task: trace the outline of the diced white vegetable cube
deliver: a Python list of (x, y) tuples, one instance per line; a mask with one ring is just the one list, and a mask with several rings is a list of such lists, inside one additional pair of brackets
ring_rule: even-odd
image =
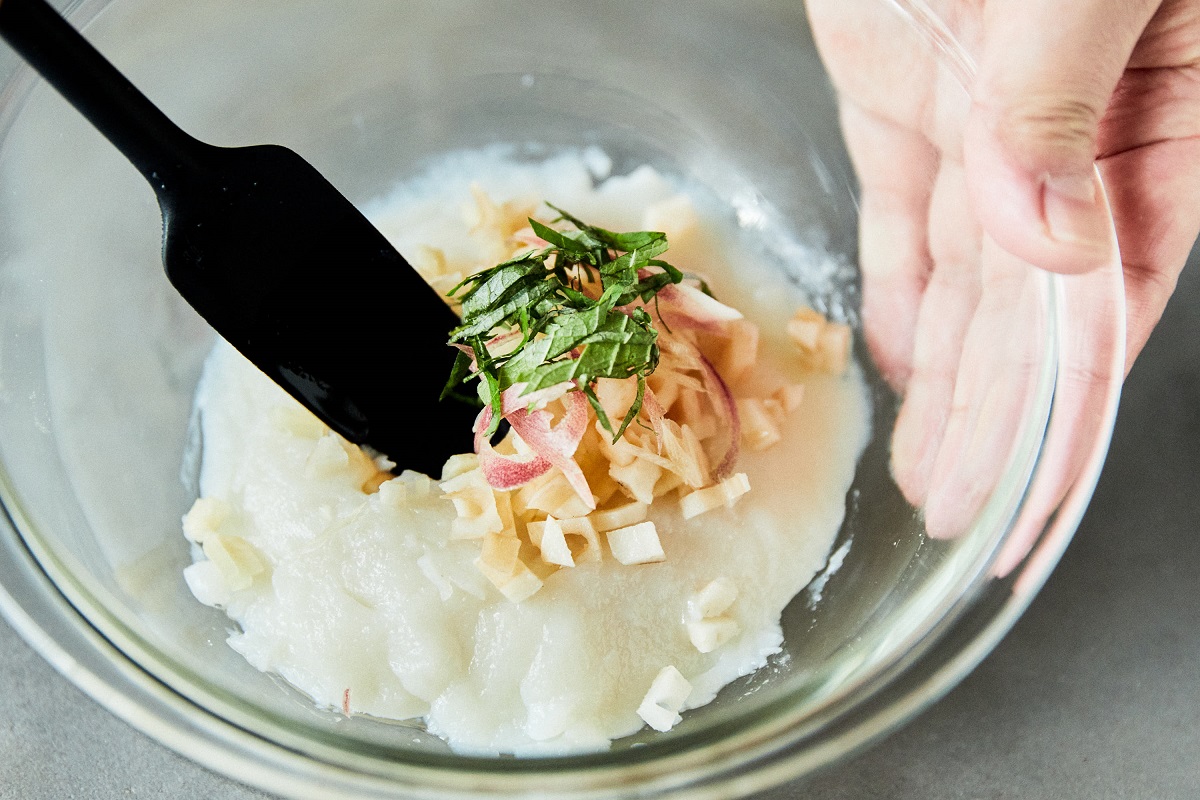
[(231, 596), (231, 591), (223, 577), (220, 569), (212, 561), (204, 560), (191, 564), (183, 570), (183, 577), (190, 590), (199, 602), (206, 605), (216, 607), (226, 606)]
[(687, 520), (698, 516), (723, 505), (725, 500), (720, 493), (715, 491), (716, 487), (710, 487), (705, 489), (695, 490), (683, 496), (680, 500), (680, 508), (683, 519)]
[(244, 539), (239, 537), (215, 533), (206, 538), (202, 546), (204, 554), (219, 570), (226, 584), (232, 592), (250, 587), (254, 577), (265, 570), (264, 562), (252, 545)]
[(652, 521), (645, 521), (634, 525), (609, 531), (606, 534), (610, 550), (617, 561), (622, 564), (629, 565), (660, 562), (665, 560), (665, 554), (658, 536), (655, 525)]
[(685, 618), (685, 625), (690, 640), (700, 653), (712, 652), (736, 636), (741, 630), (738, 622), (725, 614), (737, 599), (737, 587), (731, 580), (722, 576), (713, 580), (689, 598)]
[(515, 537), (496, 534), (489, 534), (483, 541), (480, 557), (474, 561), (478, 569), (510, 602), (520, 602), (536, 593), (543, 586), (542, 582), (519, 558), (520, 540)]
[(397, 477), (380, 484), (378, 492), (379, 496), (379, 502), (387, 506), (394, 508), (402, 508), (408, 503), (408, 484)]
[(733, 384), (737, 382), (757, 363), (759, 356), (760, 331), (757, 325), (744, 319), (727, 322), (728, 341), (718, 356), (716, 367), (727, 383)]
[(529, 598), (543, 587), (543, 582), (523, 563), (518, 562), (518, 566), (513, 575), (502, 585), (497, 587), (507, 600), (514, 603), (519, 603)]
[(433, 492), (434, 481), (422, 473), (416, 472), (412, 470), (403, 470), (398, 479), (404, 483), (408, 496), (414, 499), (426, 497)]
[(480, 560), (497, 574), (508, 576), (512, 574), (519, 560), (520, 540), (514, 536), (508, 536), (501, 534), (491, 533), (483, 538), (480, 554)]
[(441, 480), (444, 482), (476, 469), (479, 465), (479, 460), (477, 455), (473, 453), (453, 454), (445, 463), (442, 470)]
[(345, 470), (349, 463), (349, 456), (346, 450), (342, 447), (335, 434), (330, 433), (317, 440), (306, 464), (306, 472), (313, 476), (333, 475)]
[(843, 324), (830, 323), (822, 332), (819, 347), (822, 357), (821, 362), (823, 369), (832, 374), (840, 374), (844, 372), (848, 363), (850, 350), (851, 338), (849, 327)]
[(693, 687), (674, 666), (667, 666), (660, 671), (651, 684), (637, 711), (638, 715), (651, 727), (661, 732), (668, 731), (681, 720), (680, 713)]
[(610, 464), (609, 471), (610, 476), (623, 486), (633, 498), (642, 503), (651, 503), (655, 496), (654, 488), (663, 471), (660, 467), (643, 458), (637, 458), (627, 465)]
[(748, 477), (745, 473), (735, 473), (718, 484), (725, 498), (726, 504), (731, 507), (735, 504), (738, 499), (750, 491), (750, 485)]
[(584, 516), (591, 510), (559, 470), (552, 470), (544, 481), (532, 482), (518, 490), (518, 502), (526, 508), (538, 510), (560, 519)]
[(183, 530), (186, 538), (192, 542), (201, 543), (209, 536), (217, 532), (228, 518), (230, 510), (228, 504), (218, 499), (201, 497), (194, 502), (191, 508), (183, 518)]
[(780, 402), (785, 412), (789, 414), (793, 413), (801, 406), (805, 391), (804, 384), (786, 384), (775, 391), (773, 397)]
[(624, 466), (631, 464), (638, 456), (638, 449), (632, 444), (631, 437), (632, 427), (626, 431), (626, 435), (612, 443), (612, 435), (605, 431), (598, 420), (594, 426), (599, 435), (600, 448), (607, 460), (613, 464)]
[(531, 540), (539, 549), (543, 560), (548, 563), (566, 567), (574, 567), (575, 563), (570, 549), (567, 543), (563, 528), (559, 521), (552, 516), (543, 522), (530, 522), (527, 527)]
[(843, 373), (848, 363), (851, 340), (851, 331), (847, 325), (828, 321), (823, 315), (811, 309), (801, 307), (787, 324), (787, 333), (800, 351), (802, 363), (810, 368), (834, 374)]
[(767, 449), (780, 441), (782, 436), (777, 422), (768, 411), (761, 400), (757, 398), (738, 398), (737, 407), (741, 425), (741, 438), (744, 445), (750, 450), (759, 451)]
[(817, 312), (808, 308), (801, 308), (796, 311), (794, 316), (786, 325), (786, 332), (793, 342), (804, 351), (813, 351), (817, 349), (821, 333), (826, 323), (825, 317)]
[(622, 420), (636, 399), (637, 387), (637, 381), (633, 378), (616, 379), (606, 378), (601, 378), (596, 381), (595, 394), (606, 414), (616, 430)]
[(738, 593), (736, 585), (726, 577), (722, 576), (711, 581), (703, 588), (688, 599), (688, 619), (697, 620), (707, 618), (717, 617), (725, 613), (735, 601)]
[(733, 507), (740, 498), (749, 491), (750, 487), (747, 475), (743, 473), (736, 473), (715, 485), (694, 491), (684, 496), (680, 501), (681, 514), (684, 519), (690, 519), (720, 506)]
[(456, 511), (456, 517), (451, 524), (451, 537), (455, 539), (475, 539), (505, 530), (507, 521), (502, 517), (497, 502), (497, 495), (487, 483), (481, 469), (474, 469), (440, 483), (440, 488), (451, 501)]
[(689, 638), (695, 648), (701, 653), (708, 653), (715, 650), (736, 636), (740, 631), (740, 626), (736, 620), (725, 617), (717, 617), (694, 620), (690, 620), (685, 624)]
[(661, 427), (661, 436), (662, 450), (673, 472), (680, 476), (687, 485), (696, 488), (706, 485), (711, 479), (711, 466), (701, 443), (689, 424), (679, 425), (669, 419), (665, 419)]
[(648, 514), (649, 504), (640, 502), (634, 502), (608, 509), (595, 511), (588, 517), (597, 531), (603, 532), (629, 526), (645, 520)]
[(586, 517), (564, 519), (558, 521), (562, 529), (571, 553), (576, 563), (601, 560), (601, 552), (598, 534), (591, 520)]

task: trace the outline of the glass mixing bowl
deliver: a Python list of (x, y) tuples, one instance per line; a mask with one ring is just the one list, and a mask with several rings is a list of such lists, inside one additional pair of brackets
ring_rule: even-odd
[[(255, 786), (294, 797), (733, 796), (815, 770), (883, 735), (943, 694), (989, 651), (1030, 601), (1067, 543), (1095, 483), (1114, 417), (1121, 372), (1123, 300), (1118, 266), (1070, 280), (1009, 263), (1017, 287), (992, 305), (987, 349), (972, 353), (976, 384), (994, 391), (963, 395), (961, 406), (1000, 404), (953, 465), (980, 498), (962, 535), (935, 540), (892, 479), (888, 454), (899, 398), (877, 373), (860, 326), (859, 191), (839, 127), (837, 99), (798, 2), (650, 2), (599, 4), (273, 0), (166, 3), (150, 0), (82, 0), (65, 9), (99, 47), (184, 129), (214, 144), (282, 143), (301, 153), (354, 200), (365, 204), (445, 151), (509, 142), (529, 159), (567, 147), (598, 145), (612, 156), (618, 172), (646, 162), (705, 184), (746, 228), (770, 218), (834, 268), (813, 276), (783, 247), (771, 252), (782, 271), (808, 289), (818, 307), (859, 327), (854, 350), (873, 384), (874, 435), (860, 462), (837, 548), (848, 543), (840, 569), (796, 599), (784, 614), (785, 649), (766, 669), (737, 681), (667, 734), (633, 736), (596, 755), (525, 759), (464, 757), (416, 727), (319, 711), (289, 687), (254, 670), (224, 644), (229, 620), (192, 599), (180, 575), (190, 556), (179, 522), (194, 497), (185, 457), (192, 392), (213, 335), (170, 288), (159, 264), (159, 214), (151, 191), (115, 150), (4, 49), (0, 54), (0, 488), (8, 523), (0, 531), (0, 608), (22, 635), (64, 674), (112, 711), (184, 755)], [(947, 119), (962, 119), (972, 70), (970, 55), (920, 1), (874, 5), (914, 55), (937, 78)], [(1105, 377), (1081, 395), (1073, 379), (1085, 358)]]

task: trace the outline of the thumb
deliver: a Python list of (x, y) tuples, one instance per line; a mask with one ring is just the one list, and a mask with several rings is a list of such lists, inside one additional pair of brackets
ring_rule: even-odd
[(1145, 0), (989, 0), (984, 11), (982, 52), (964, 137), (964, 158), (971, 197), (984, 228), (1002, 247), (1028, 263), (1057, 272), (1082, 272), (1110, 263), (1117, 253), (1108, 204), (1094, 171), (1098, 126), (1133, 50), (1159, 3)]

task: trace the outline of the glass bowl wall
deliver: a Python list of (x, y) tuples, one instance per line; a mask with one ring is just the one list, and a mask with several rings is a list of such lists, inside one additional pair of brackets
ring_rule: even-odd
[[(193, 390), (213, 334), (169, 287), (159, 262), (160, 220), (153, 194), (134, 170), (71, 109), (5, 52), (0, 68), (0, 492), (12, 526), (2, 532), (0, 606), (23, 634), (62, 670), (109, 708), (188, 756), (263, 788), (297, 796), (490, 797), (534, 792), (559, 797), (741, 793), (819, 767), (880, 735), (930, 702), (968, 670), (1010, 625), (1061, 552), (1091, 488), (1115, 410), (1116, 386), (1108, 386), (1083, 436), (1092, 459), (1017, 571), (1000, 580), (988, 571), (1037, 483), (1055, 404), (1058, 369), (1078, 340), (1077, 322), (1064, 313), (1075, 286), (1031, 270), (1020, 307), (1010, 309), (1031, 358), (1033, 379), (1014, 402), (1022, 421), (988, 502), (964, 537), (933, 542), (889, 475), (889, 439), (898, 399), (875, 372), (860, 336), (855, 351), (873, 380), (874, 434), (847, 499), (846, 560), (819, 593), (802, 593), (785, 613), (786, 651), (767, 668), (732, 685), (667, 735), (630, 737), (603, 754), (551, 759), (486, 759), (457, 756), (418, 728), (316, 711), (299, 694), (251, 668), (224, 644), (229, 620), (192, 599), (180, 575), (190, 556), (178, 522), (194, 497), (185, 456)], [(300, 152), (356, 202), (367, 203), (444, 152), (504, 142), (532, 160), (562, 148), (597, 145), (612, 156), (618, 173), (645, 162), (705, 184), (745, 224), (769, 214), (836, 268), (814, 278), (789, 252), (775, 252), (781, 270), (808, 287), (821, 308), (857, 323), (857, 185), (841, 139), (836, 101), (798, 3), (513, 4), (198, 0), (184, 5), (143, 0), (86, 0), (67, 9), (94, 42), (184, 129), (214, 144), (282, 143)], [(953, 47), (930, 18), (905, 5), (913, 48)], [(949, 58), (947, 77), (969, 77)]]

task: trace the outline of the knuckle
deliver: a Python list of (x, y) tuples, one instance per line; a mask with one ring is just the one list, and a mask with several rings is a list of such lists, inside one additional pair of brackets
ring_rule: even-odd
[(1000, 141), (1017, 155), (1037, 165), (1042, 162), (1060, 163), (1094, 158), (1096, 137), (1103, 110), (1084, 99), (1059, 96), (1044, 97), (1029, 96), (1007, 104), (994, 116), (994, 128)]

